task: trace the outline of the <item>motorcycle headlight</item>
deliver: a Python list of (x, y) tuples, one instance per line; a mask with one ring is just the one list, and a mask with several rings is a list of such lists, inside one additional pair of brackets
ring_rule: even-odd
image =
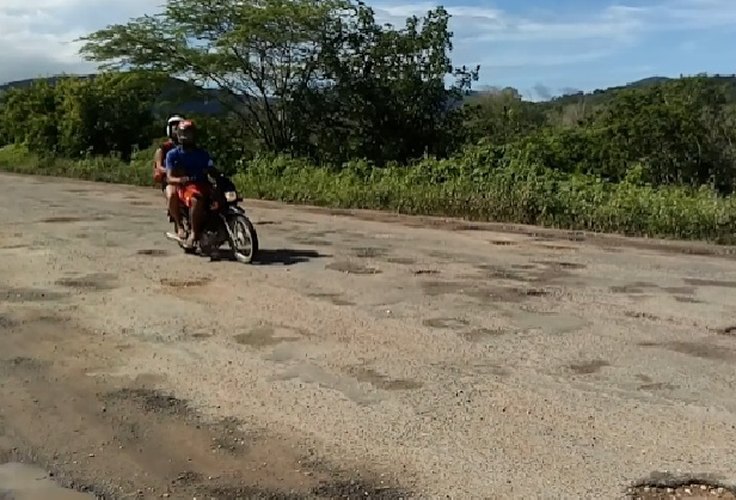
[(231, 191), (229, 192), (225, 192), (225, 198), (228, 203), (233, 202), (237, 200), (237, 194), (235, 191)]

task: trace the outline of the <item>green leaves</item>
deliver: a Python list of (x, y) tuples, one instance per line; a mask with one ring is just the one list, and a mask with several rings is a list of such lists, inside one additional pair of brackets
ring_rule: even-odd
[[(349, 0), (169, 0), (161, 13), (131, 20), (128, 24), (111, 26), (85, 37), (81, 54), (109, 69), (131, 68), (162, 71), (191, 82), (200, 87), (215, 86), (223, 90), (221, 101), (235, 118), (270, 151), (310, 155), (322, 161), (340, 162), (361, 155), (379, 163), (414, 158), (425, 153), (445, 154), (458, 145), (456, 111), (448, 109), (451, 97), (467, 89), (477, 77), (477, 70), (453, 69), (449, 57), (452, 35), (448, 29), (449, 14), (442, 6), (428, 12), (424, 18), (410, 17), (402, 30), (377, 25), (372, 10), (362, 3)], [(444, 87), (444, 78), (454, 71), (458, 84), (449, 91)]]
[(52, 85), (45, 82), (36, 82), (26, 89), (13, 89), (5, 96), (2, 111), (2, 121), (7, 124), (7, 133), (12, 142), (26, 144), (31, 151), (45, 155), (58, 154), (73, 158), (83, 157), (87, 155), (106, 155), (115, 152), (128, 159), (136, 146), (144, 148), (150, 145), (153, 102), (160, 92), (163, 78), (154, 74), (112, 73), (86, 79), (70, 77), (62, 78)]

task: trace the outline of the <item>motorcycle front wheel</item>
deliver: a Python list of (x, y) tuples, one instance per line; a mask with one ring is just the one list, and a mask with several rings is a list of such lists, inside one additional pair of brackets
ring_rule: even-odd
[(250, 264), (258, 252), (258, 239), (256, 231), (250, 220), (245, 215), (238, 215), (228, 218), (227, 222), (231, 234), (229, 243), (236, 260), (241, 263)]

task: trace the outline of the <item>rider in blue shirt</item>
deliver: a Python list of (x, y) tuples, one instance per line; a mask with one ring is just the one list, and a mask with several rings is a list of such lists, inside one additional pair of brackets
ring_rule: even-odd
[[(215, 170), (211, 157), (205, 150), (197, 147), (195, 140), (195, 124), (190, 120), (183, 120), (177, 127), (178, 146), (167, 153), (165, 162), (168, 182), (177, 186), (177, 192), (179, 199), (190, 211), (190, 217), (192, 232), (184, 243), (187, 248), (192, 248), (200, 239), (206, 200), (211, 191), (211, 186), (207, 177), (207, 173)], [(172, 216), (175, 222), (179, 238), (186, 234), (183, 228), (180, 212), (176, 211)]]

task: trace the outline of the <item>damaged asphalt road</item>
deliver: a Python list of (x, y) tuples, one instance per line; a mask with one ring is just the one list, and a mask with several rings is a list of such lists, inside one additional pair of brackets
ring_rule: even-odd
[(561, 498), (623, 498), (630, 492), (642, 496), (691, 489), (685, 482), (698, 479), (713, 485), (706, 498), (728, 498), (736, 475), (736, 460), (730, 444), (736, 439), (736, 258), (715, 247), (576, 235), (538, 230), (500, 232), (495, 226), (246, 202), (265, 251), (253, 266), (188, 256), (163, 236), (168, 228), (159, 190), (1, 174), (7, 189), (0, 211), (0, 462), (28, 462), (50, 471), (60, 485), (106, 498)]

